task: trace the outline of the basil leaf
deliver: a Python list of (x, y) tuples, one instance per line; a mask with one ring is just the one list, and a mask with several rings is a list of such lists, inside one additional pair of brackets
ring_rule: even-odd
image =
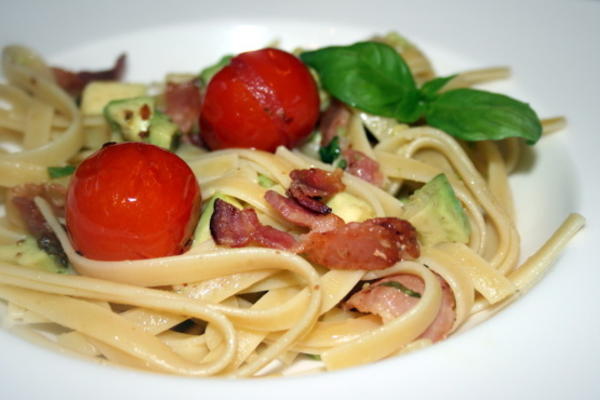
[(318, 72), (322, 85), (331, 95), (352, 106), (373, 114), (396, 118), (398, 121), (410, 123), (419, 119), (423, 112), (423, 106), (419, 101), (419, 93), (410, 70), (400, 55), (391, 46), (377, 42), (360, 42), (349, 46), (332, 46), (300, 54), (301, 60)]
[(421, 297), (421, 294), (408, 288), (402, 284), (396, 281), (386, 281), (388, 282), (381, 283), (380, 286), (383, 286), (392, 287), (399, 290), (405, 294), (412, 297), (419, 298)]
[(421, 97), (427, 101), (433, 101), (437, 97), (437, 93), (450, 81), (457, 76), (457, 74), (446, 77), (441, 77), (433, 79), (425, 83), (420, 89)]
[(59, 167), (47, 167), (47, 171), (50, 178), (54, 179), (59, 178), (70, 175), (75, 171), (75, 167), (73, 166), (67, 165), (69, 166)]
[(460, 139), (468, 141), (491, 140), (498, 140), (513, 137), (523, 138), (529, 144), (535, 144), (540, 137), (542, 132), (541, 123), (534, 110), (527, 104), (504, 95), (472, 89), (455, 89), (441, 94), (427, 106), (425, 116), (428, 124)]
[(322, 161), (330, 164), (334, 162), (341, 154), (341, 149), (339, 143), (339, 136), (334, 136), (332, 140), (325, 146), (320, 147), (319, 151), (319, 155)]

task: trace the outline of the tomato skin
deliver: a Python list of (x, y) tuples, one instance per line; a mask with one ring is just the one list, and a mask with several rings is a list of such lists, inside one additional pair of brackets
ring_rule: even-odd
[(279, 144), (291, 148), (311, 133), (319, 117), (319, 98), (317, 86), (307, 67), (297, 58), (291, 54), (278, 49), (269, 48), (240, 54), (234, 58), (212, 78), (207, 87), (201, 109), (200, 121), (202, 140), (212, 150), (235, 147), (252, 148), (273, 152)]
[(66, 207), (66, 221), (71, 241), (75, 249), (86, 257), (97, 260), (112, 261), (154, 258), (179, 254), (184, 251), (198, 219), (201, 199), (200, 188), (193, 173), (187, 164), (176, 155), (153, 145), (137, 142), (129, 142), (106, 146), (82, 162), (73, 175), (67, 192)]

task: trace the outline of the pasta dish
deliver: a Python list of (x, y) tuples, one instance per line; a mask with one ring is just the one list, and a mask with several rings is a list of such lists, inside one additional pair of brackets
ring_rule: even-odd
[(394, 33), (350, 45), (286, 52), (273, 47), (226, 57), (196, 74), (168, 74), (163, 82), (151, 84), (121, 82), (127, 59), (121, 55), (111, 70), (97, 72), (75, 72), (50, 66), (31, 49), (13, 45), (2, 50), (2, 68), (6, 83), (0, 84), (0, 182), (4, 212), (0, 220), (0, 297), (5, 305), (4, 325), (33, 341), (95, 361), (158, 372), (191, 376), (251, 377), (280, 375), (297, 360), (313, 360), (315, 371), (334, 370), (373, 362), (431, 345), (494, 315), (537, 283), (567, 243), (584, 225), (583, 217), (573, 212), (540, 249), (520, 262), (520, 240), (508, 177), (517, 167), (524, 149), (565, 124), (564, 118), (539, 119), (530, 106), (510, 97), (475, 89), (474, 85), (510, 76), (508, 68), (488, 68), (439, 78), (425, 55), (414, 44)]

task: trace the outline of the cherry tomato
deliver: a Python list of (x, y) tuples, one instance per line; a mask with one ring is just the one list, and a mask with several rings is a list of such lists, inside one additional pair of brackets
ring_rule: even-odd
[(198, 219), (201, 194), (199, 186), (193, 173), (187, 164), (176, 155), (153, 145), (136, 142), (107, 145), (82, 162), (74, 173), (67, 192), (66, 209), (66, 222), (72, 244), (76, 250), (91, 259), (111, 261), (153, 258), (179, 254), (184, 251)]
[(240, 54), (234, 58), (212, 78), (207, 87), (201, 109), (200, 121), (202, 138), (207, 146), (213, 150), (232, 147), (255, 148), (273, 152), (280, 144), (291, 148), (311, 132), (319, 116), (319, 98), (317, 86), (307, 67), (297, 58), (291, 54), (277, 49), (268, 48)]

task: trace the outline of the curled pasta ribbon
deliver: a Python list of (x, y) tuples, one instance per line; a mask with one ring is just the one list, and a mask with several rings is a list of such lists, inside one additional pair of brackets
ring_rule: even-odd
[[(517, 268), (505, 276), (513, 288), (509, 296), (503, 296), (499, 298), (491, 298), (483, 292), (484, 296), (475, 302), (469, 320), (461, 327), (460, 331), (466, 330), (490, 318), (528, 292), (548, 271), (560, 253), (574, 236), (585, 226), (586, 221), (584, 217), (576, 213), (571, 213), (562, 223), (544, 244), (534, 253), (530, 256)], [(505, 283), (495, 287), (489, 287), (492, 292), (496, 291), (502, 294), (506, 288)], [(492, 277), (484, 274), (479, 279), (493, 281)]]
[(325, 362), (327, 369), (338, 369), (350, 366), (363, 364), (379, 360), (394, 353), (419, 336), (434, 320), (439, 310), (441, 303), (441, 287), (439, 281), (431, 271), (421, 264), (413, 262), (403, 262), (396, 272), (415, 275), (424, 280), (425, 288), (418, 303), (408, 311), (390, 322), (382, 326), (364, 333), (349, 342), (325, 351), (321, 354), (321, 358)]
[[(31, 290), (15, 287), (0, 285), (0, 296), (14, 303), (43, 315), (48, 319), (115, 347), (123, 352), (139, 359), (148, 367), (154, 370), (176, 374), (195, 376), (206, 376), (213, 375), (226, 367), (233, 358), (236, 342), (235, 331), (231, 323), (222, 315), (199, 305), (193, 305), (182, 299), (178, 308), (176, 301), (161, 307), (174, 311), (185, 312), (187, 315), (209, 321), (221, 330), (227, 344), (222, 354), (213, 361), (205, 364), (194, 364), (180, 357), (174, 353), (156, 337), (147, 333), (140, 327), (122, 318), (110, 311), (86, 301), (77, 299), (71, 296), (84, 297), (88, 296), (93, 298), (93, 294), (73, 287), (55, 287), (31, 284), (18, 278), (12, 280), (7, 277), (13, 267), (0, 264), (3, 274), (1, 279), (3, 283), (18, 286), (33, 286), (36, 290)], [(58, 294), (50, 294), (46, 292), (53, 291)]]
[[(83, 143), (80, 114), (74, 102), (54, 81), (50, 71), (41, 58), (30, 50), (19, 46), (10, 46), (5, 48), (2, 54), (2, 65), (4, 74), (10, 85), (0, 84), (0, 98), (11, 106), (10, 110), (0, 110), (0, 126), (12, 130), (22, 133), (25, 142), (20, 145), (25, 148), (18, 152), (0, 154), (0, 186), (6, 187), (31, 182), (42, 182), (48, 180), (46, 166), (60, 165), (78, 153)], [(57, 133), (51, 128), (55, 114), (66, 117), (69, 122), (64, 131)], [(43, 134), (44, 138), (39, 138), (35, 136)]]
[[(376, 146), (376, 150), (402, 154), (405, 158), (412, 158), (420, 149), (432, 149), (444, 157), (452, 167), (452, 173), (448, 177), (457, 193), (464, 192), (453, 174), (463, 182), (470, 195), (482, 209), (495, 227), (498, 242), (495, 250), (490, 260), (491, 265), (502, 273), (506, 273), (515, 267), (519, 256), (518, 234), (510, 217), (497, 200), (488, 187), (487, 183), (476, 169), (469, 157), (454, 138), (434, 128), (428, 127), (416, 127), (399, 131), (396, 136), (383, 142)], [(481, 235), (485, 231), (481, 219), (477, 219), (475, 224)], [(474, 207), (468, 206), (471, 216), (475, 215)], [(477, 251), (481, 255), (484, 249), (480, 247)], [(463, 193), (461, 200), (466, 199), (467, 195)], [(433, 177), (427, 175), (423, 177), (427, 180)], [(479, 242), (484, 243), (483, 237)], [(470, 202), (464, 202), (467, 206)], [(435, 171), (430, 169), (429, 173)]]
[[(85, 276), (71, 277), (71, 281), (78, 281), (78, 287), (89, 287), (94, 292), (97, 288), (101, 289), (94, 298), (113, 301), (123, 295), (127, 296), (126, 304), (166, 311), (161, 304), (180, 304), (180, 312), (185, 311), (186, 307), (181, 295), (173, 293), (148, 289), (142, 286), (159, 286), (190, 282), (197, 282), (221, 276), (247, 271), (271, 269), (285, 269), (298, 275), (307, 287), (289, 302), (269, 310), (243, 309), (214, 304), (205, 304), (206, 309), (223, 314), (239, 325), (253, 329), (288, 329), (282, 337), (259, 355), (255, 360), (239, 369), (236, 374), (240, 376), (250, 375), (266, 365), (270, 361), (289, 347), (299, 337), (312, 327), (318, 316), (321, 305), (320, 277), (306, 260), (294, 254), (271, 249), (255, 248), (231, 249), (144, 260), (113, 262), (91, 260), (78, 255), (72, 247), (63, 229), (53, 215), (47, 203), (40, 198), (36, 198), (36, 204), (58, 237), (69, 259), (76, 269)], [(128, 283), (127, 287), (123, 287), (113, 281)], [(108, 280), (88, 281), (89, 277)], [(153, 298), (153, 302), (142, 302), (147, 298)], [(234, 344), (227, 348), (233, 353)], [(51, 280), (57, 278), (47, 277)]]

